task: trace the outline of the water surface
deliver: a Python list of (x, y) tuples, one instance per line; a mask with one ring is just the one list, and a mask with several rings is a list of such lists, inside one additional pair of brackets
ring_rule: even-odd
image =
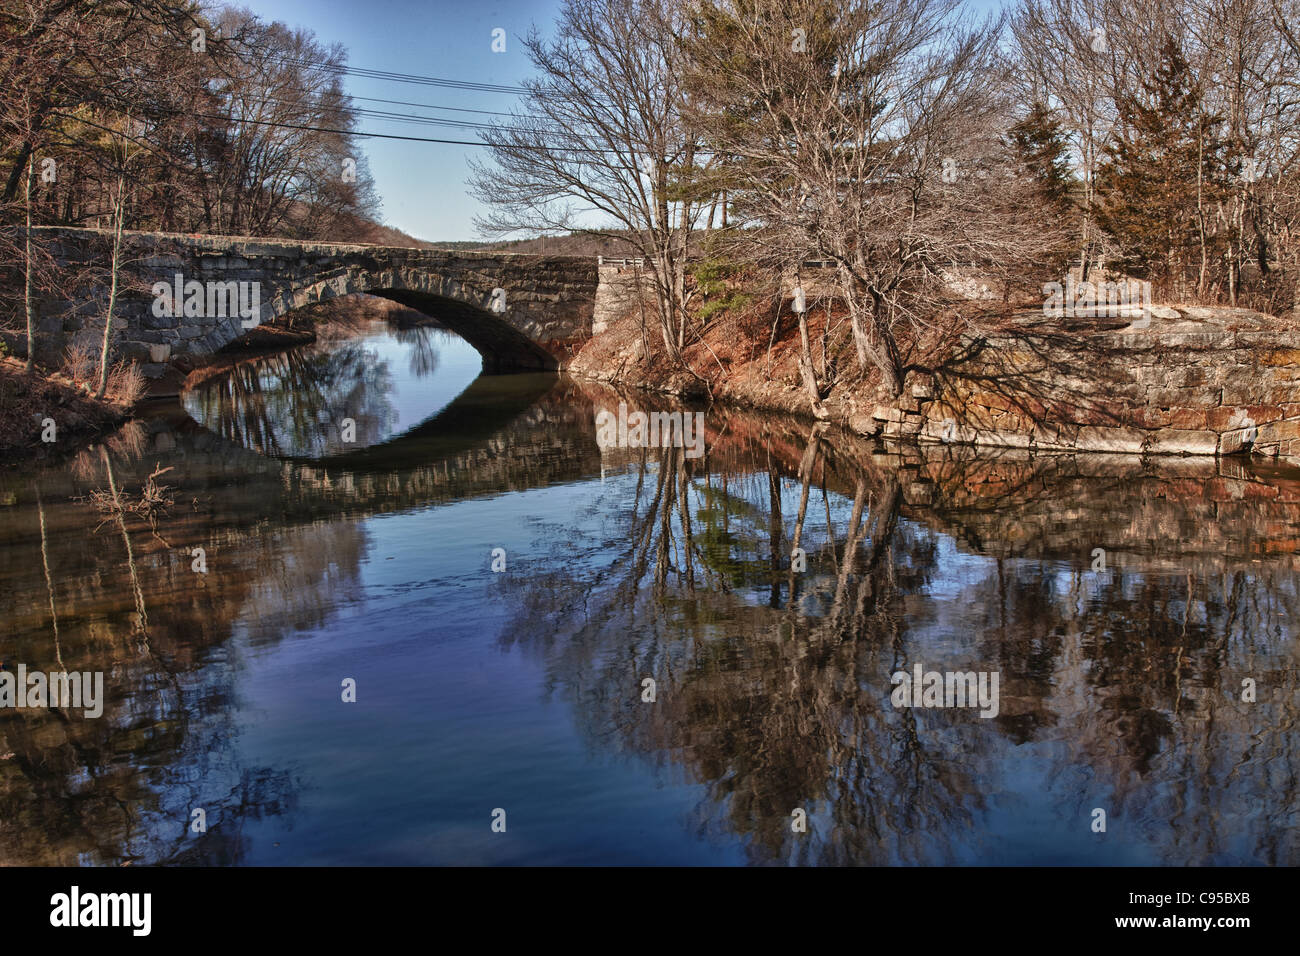
[[(109, 699), (103, 718), (51, 711), (0, 711), (0, 863), (415, 864), (1297, 864), (1297, 544), (1300, 540), (1300, 474), (1241, 463), (905, 450), (782, 419), (709, 409), (705, 457), (692, 461), (678, 449), (599, 449), (596, 410), (650, 401), (547, 375), (477, 377), (479, 357), (454, 335), (372, 328), (350, 341), (249, 362), (56, 467), (0, 473), (0, 659), (34, 668), (104, 670)], [(891, 675), (920, 663), (927, 669), (999, 673), (1000, 713), (893, 707)], [(171, 506), (124, 511), (156, 469)], [(205, 809), (207, 833), (190, 831), (193, 809)], [(344, 680), (356, 681), (356, 703), (341, 700)], [(505, 810), (506, 832), (492, 832), (494, 810)], [(1093, 832), (1094, 810), (1106, 811), (1107, 831)], [(793, 810), (806, 812), (806, 833), (792, 829)], [(342, 441), (343, 419), (356, 423), (355, 442)]]

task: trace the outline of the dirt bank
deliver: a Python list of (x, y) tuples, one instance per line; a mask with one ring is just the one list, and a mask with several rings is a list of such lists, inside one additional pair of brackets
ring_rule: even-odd
[[(628, 307), (619, 314), (603, 316), (599, 333), (584, 345), (567, 370), (577, 377), (681, 397), (706, 398), (756, 410), (778, 411), (813, 418), (812, 403), (800, 377), (798, 320), (788, 298), (778, 304), (758, 302), (744, 308), (717, 312), (706, 322), (703, 335), (682, 352), (690, 373), (669, 362), (656, 325), (653, 305)], [(847, 426), (851, 420), (870, 410), (879, 399), (880, 373), (859, 368), (846, 312), (836, 305), (816, 304), (807, 316), (814, 371), (821, 386), (820, 399), (830, 419)], [(943, 346), (943, 341), (910, 344), (916, 362), (930, 361)], [(955, 328), (966, 329), (971, 319), (954, 315)]]
[(85, 443), (120, 426), (129, 416), (131, 408), (104, 400), (96, 400), (61, 374), (36, 372), (28, 375), (21, 361), (11, 358), (0, 359), (0, 467), (53, 460), (71, 453)]

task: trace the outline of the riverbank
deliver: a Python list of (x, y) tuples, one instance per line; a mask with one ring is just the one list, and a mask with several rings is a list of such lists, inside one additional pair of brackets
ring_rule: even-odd
[[(952, 330), (946, 337), (911, 344), (903, 393), (895, 397), (881, 390), (878, 374), (859, 372), (844, 314), (816, 307), (807, 317), (823, 416), (861, 435), (903, 440), (1053, 452), (1107, 452), (1133, 455), (1218, 456), (1248, 453), (1300, 464), (1300, 350), (1294, 348), (1295, 321), (1245, 309), (1180, 305), (1151, 307), (1145, 315), (1048, 318), (1040, 306), (997, 311), (972, 304), (934, 324)], [(800, 375), (798, 322), (787, 299), (775, 313), (724, 314), (683, 354), (693, 373), (674, 368), (656, 345), (657, 330), (643, 328), (639, 307), (601, 316), (597, 331), (568, 369), (578, 377), (689, 398), (703, 396), (746, 408), (818, 417)]]
[(94, 398), (61, 373), (26, 372), (22, 361), (5, 357), (0, 362), (0, 468), (64, 457), (85, 443), (118, 427), (129, 418), (132, 405)]

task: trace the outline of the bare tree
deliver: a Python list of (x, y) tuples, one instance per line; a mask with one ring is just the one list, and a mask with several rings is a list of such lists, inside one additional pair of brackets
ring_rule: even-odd
[(533, 32), (524, 44), (539, 76), (529, 81), (526, 105), (483, 137), (492, 147), (493, 164), (473, 163), (472, 193), (491, 208), (476, 224), (484, 234), (502, 236), (521, 231), (544, 235), (581, 230), (622, 242), (633, 254), (646, 260), (656, 294), (662, 341), (669, 357), (680, 364), (687, 339), (687, 263), (691, 253), (692, 233), (701, 217), (703, 203), (688, 186), (697, 172), (698, 148), (696, 136), (683, 119), (679, 56), (672, 35), (683, 27), (673, 0), (565, 0), (553, 41)]
[(113, 153), (116, 167), (117, 181), (113, 204), (113, 235), (110, 259), (109, 296), (105, 315), (104, 332), (101, 349), (99, 375), (95, 398), (102, 398), (107, 388), (113, 327), (117, 301), (122, 261), (122, 235), (127, 214), (128, 173), (134, 159), (142, 154), (142, 147), (132, 142), (133, 134), (139, 134), (143, 129), (133, 127), (131, 117), (127, 114), (121, 137), (115, 141)]
[(706, 133), (708, 148), (726, 156), (740, 180), (733, 187), (732, 235), (741, 254), (777, 274), (806, 258), (830, 259), (835, 265), (840, 296), (847, 305), (860, 368), (875, 368), (888, 395), (900, 395), (908, 365), (908, 343), (924, 335), (954, 276), (971, 269), (1013, 272), (1035, 241), (1014, 215), (1029, 184), (1014, 166), (1000, 135), (1009, 125), (1004, 76), (997, 63), (998, 22), (968, 23), (959, 14), (959, 0), (849, 0), (725, 0), (700, 3), (684, 46), (688, 56), (689, 118)]

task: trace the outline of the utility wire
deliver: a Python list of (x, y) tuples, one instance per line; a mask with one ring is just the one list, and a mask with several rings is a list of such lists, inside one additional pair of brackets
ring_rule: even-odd
[(509, 112), (456, 107), (433, 104), (428, 104), (405, 101), (398, 101), (346, 94), (352, 99), (396, 105), (412, 106), (422, 108), (504, 116), (511, 116)]
[(267, 58), (295, 66), (313, 68), (344, 75), (419, 85), (435, 86), (447, 88), (514, 95), (530, 95), (536, 92), (526, 87), (484, 83), (371, 69), (319, 62), (281, 55), (271, 54)]
[[(248, 123), (278, 128), (338, 134), (338, 135), (420, 142), (486, 147), (491, 148), (527, 152), (533, 149), (527, 146), (495, 145), (481, 141), (467, 141), (386, 134), (342, 129), (320, 127), (311, 125), (286, 124), (272, 121), (230, 117), (210, 114), (192, 114), (197, 117), (222, 122)], [(575, 153), (617, 153), (621, 150), (608, 148), (551, 146), (544, 146), (547, 151)]]

